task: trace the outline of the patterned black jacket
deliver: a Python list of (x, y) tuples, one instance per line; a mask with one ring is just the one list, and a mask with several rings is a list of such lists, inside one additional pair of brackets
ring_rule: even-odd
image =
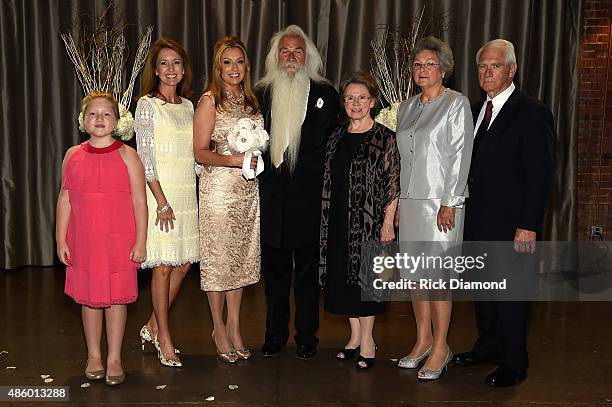
[[(349, 245), (349, 259), (347, 283), (352, 284), (359, 284), (359, 277), (361, 246), (364, 241), (380, 241), (380, 236), (386, 209), (400, 194), (400, 157), (396, 142), (395, 133), (381, 124), (375, 123), (370, 137), (365, 139), (352, 161), (349, 182), (349, 217), (348, 221)], [(320, 283), (324, 284), (327, 265), (327, 248), (330, 199), (332, 193), (331, 172), (331, 163), (335, 156), (339, 142), (343, 137), (347, 136), (348, 124), (337, 128), (330, 138), (327, 144), (322, 197), (322, 210), (320, 226), (320, 258), (319, 267)]]

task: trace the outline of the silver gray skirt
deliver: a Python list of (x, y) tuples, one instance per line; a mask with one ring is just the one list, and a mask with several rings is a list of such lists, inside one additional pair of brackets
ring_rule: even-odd
[(438, 231), (436, 222), (437, 216), (440, 206), (440, 199), (415, 199), (408, 198), (404, 199), (399, 199), (400, 212), (399, 241), (421, 241), (426, 242), (433, 241), (462, 243), (464, 222), (464, 207), (457, 207), (455, 214), (455, 227), (450, 231), (446, 233)]

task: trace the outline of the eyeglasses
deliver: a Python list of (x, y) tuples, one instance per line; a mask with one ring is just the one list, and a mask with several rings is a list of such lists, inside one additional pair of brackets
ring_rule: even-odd
[(487, 69), (491, 69), (495, 71), (499, 71), (501, 69), (506, 65), (502, 63), (494, 63), (489, 65), (485, 64), (478, 64), (477, 67), (479, 71), (486, 71)]
[(413, 67), (413, 70), (416, 71), (421, 69), (425, 69), (429, 70), (440, 65), (439, 63), (429, 62), (424, 63), (426, 64), (422, 64), (418, 62), (415, 62), (412, 67)]
[(362, 104), (368, 102), (371, 98), (370, 96), (362, 95), (355, 96), (353, 95), (348, 95), (343, 97), (343, 99), (345, 103), (353, 104), (356, 100), (359, 104)]

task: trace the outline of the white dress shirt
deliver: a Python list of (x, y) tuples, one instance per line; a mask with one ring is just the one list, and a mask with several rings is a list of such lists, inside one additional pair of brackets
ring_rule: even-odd
[(510, 86), (496, 96), (492, 100), (488, 96), (480, 111), (474, 130), (474, 134), (476, 134), (484, 117), (485, 112), (487, 103), (489, 100), (492, 101), (493, 107), (492, 112), (492, 116), (487, 130), (489, 129), (503, 106), (515, 89), (514, 83), (511, 83)]

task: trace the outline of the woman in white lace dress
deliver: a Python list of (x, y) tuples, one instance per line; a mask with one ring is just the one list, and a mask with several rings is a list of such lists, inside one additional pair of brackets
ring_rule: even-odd
[(168, 312), (192, 263), (199, 261), (195, 163), (193, 153), (193, 104), (185, 97), (189, 91), (192, 74), (187, 54), (179, 44), (170, 39), (159, 39), (150, 49), (142, 80), (142, 96), (138, 102), (135, 120), (138, 152), (143, 162), (148, 186), (147, 197), (149, 212), (147, 243), (147, 259), (142, 268), (153, 267), (151, 289), (154, 312), (140, 331), (143, 348), (145, 341), (152, 343), (158, 351), (159, 360), (163, 365), (175, 367), (182, 366), (170, 334), (168, 324)]

